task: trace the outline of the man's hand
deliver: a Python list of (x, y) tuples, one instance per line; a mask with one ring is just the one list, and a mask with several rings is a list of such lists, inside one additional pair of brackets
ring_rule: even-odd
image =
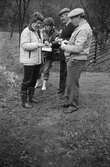
[(69, 42), (70, 41), (64, 40), (61, 42), (61, 46), (63, 44), (67, 45)]
[(46, 41), (44, 42), (45, 46), (50, 47), (53, 45), (47, 41)]
[(62, 39), (58, 37), (56, 37), (55, 39), (56, 43), (57, 41), (60, 45), (61, 43), (63, 39)]

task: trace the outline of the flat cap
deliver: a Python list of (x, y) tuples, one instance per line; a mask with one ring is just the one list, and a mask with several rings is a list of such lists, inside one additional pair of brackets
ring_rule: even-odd
[(64, 9), (60, 10), (59, 15), (60, 16), (65, 13), (71, 12), (70, 11), (70, 9), (68, 8), (62, 8)]
[(77, 9), (73, 9), (73, 10), (69, 12), (68, 16), (69, 18), (76, 17), (77, 16), (85, 13), (84, 10), (85, 9), (79, 8), (75, 8)]

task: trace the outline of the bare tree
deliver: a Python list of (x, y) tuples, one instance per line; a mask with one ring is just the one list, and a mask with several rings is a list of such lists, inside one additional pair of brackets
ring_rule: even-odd
[(7, 0), (0, 0), (0, 18), (4, 13), (7, 2)]
[(15, 26), (15, 22), (19, 23), (18, 24), (19, 36), (19, 42), (20, 40), (20, 35), (22, 31), (24, 24), (26, 13), (29, 6), (30, 0), (16, 0), (16, 10), (13, 17), (11, 25), (11, 32), (10, 37), (12, 37), (14, 30)]

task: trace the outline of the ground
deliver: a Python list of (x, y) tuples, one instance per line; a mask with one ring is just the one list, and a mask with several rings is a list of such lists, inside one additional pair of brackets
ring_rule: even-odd
[[(0, 167), (68, 167), (110, 167), (110, 98), (110, 73), (102, 73), (86, 72), (82, 73), (80, 81), (80, 109), (76, 112), (70, 114), (66, 114), (63, 112), (64, 110), (61, 106), (63, 100), (61, 96), (58, 96), (57, 92), (59, 77), (59, 69), (58, 65), (54, 64), (51, 73), (48, 85), (48, 89), (45, 91), (41, 91), (41, 89), (36, 89), (35, 96), (38, 102), (34, 105), (33, 109), (25, 109), (21, 107), (20, 94), (19, 95), (20, 86), (22, 78), (22, 68), (19, 68), (19, 62), (14, 64), (15, 60), (17, 60), (17, 55), (15, 51), (14, 53), (16, 47), (11, 47), (14, 43), (14, 40), (6, 43), (3, 36), (1, 37), (3, 40), (2, 44), (5, 43), (5, 47), (1, 45), (0, 52), (1, 63), (0, 70)], [(12, 58), (12, 52), (14, 56)], [(11, 48), (10, 50), (8, 46)]]
[(17, 167), (24, 166), (35, 167), (33, 166), (44, 167), (68, 167), (109, 167), (110, 161), (110, 122), (110, 112), (109, 114), (110, 108), (109, 102), (110, 96), (110, 73), (94, 73), (84, 72), (81, 77), (80, 82), (81, 87), (80, 92), (80, 108), (77, 112), (69, 114), (64, 114), (61, 106), (62, 102), (62, 98), (57, 95), (58, 79), (59, 77), (58, 72), (51, 72), (50, 79), (48, 85), (48, 89), (45, 91), (41, 91), (40, 88), (36, 90), (35, 97), (38, 101), (31, 110), (23, 109), (20, 104), (19, 87), (12, 87), (5, 85), (7, 83), (3, 79), (2, 73), (1, 76), (2, 81), (0, 85), (1, 99), (0, 106), (1, 104), (0, 115), (0, 149), (1, 147), (0, 156), (0, 160), (1, 166)]

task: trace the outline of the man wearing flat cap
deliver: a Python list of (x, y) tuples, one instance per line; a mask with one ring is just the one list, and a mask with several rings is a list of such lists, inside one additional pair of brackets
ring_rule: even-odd
[[(69, 17), (68, 16), (69, 11), (70, 13), (70, 9), (68, 8), (63, 8), (59, 13), (60, 19), (63, 24), (63, 27), (61, 31), (60, 38), (63, 40), (69, 40), (73, 31), (74, 31), (75, 27), (70, 21)], [(63, 94), (64, 94), (65, 88), (66, 79), (67, 71), (67, 66), (65, 60), (64, 52), (65, 51), (61, 50), (60, 57), (60, 78), (59, 85), (59, 89), (58, 93)]]
[(69, 13), (68, 16), (71, 20), (72, 24), (77, 27), (73, 33), (72, 34), (68, 43), (69, 44), (62, 43), (61, 47), (63, 51), (68, 53), (70, 55), (66, 58), (67, 60), (67, 77), (65, 94), (66, 98), (66, 104), (65, 104), (62, 106), (66, 108), (65, 112), (68, 113), (70, 113), (75, 111), (79, 109), (79, 80), (81, 73), (83, 70), (85, 66), (89, 52), (92, 38), (92, 30), (90, 26), (84, 17), (85, 14), (83, 9), (81, 8), (76, 8)]

